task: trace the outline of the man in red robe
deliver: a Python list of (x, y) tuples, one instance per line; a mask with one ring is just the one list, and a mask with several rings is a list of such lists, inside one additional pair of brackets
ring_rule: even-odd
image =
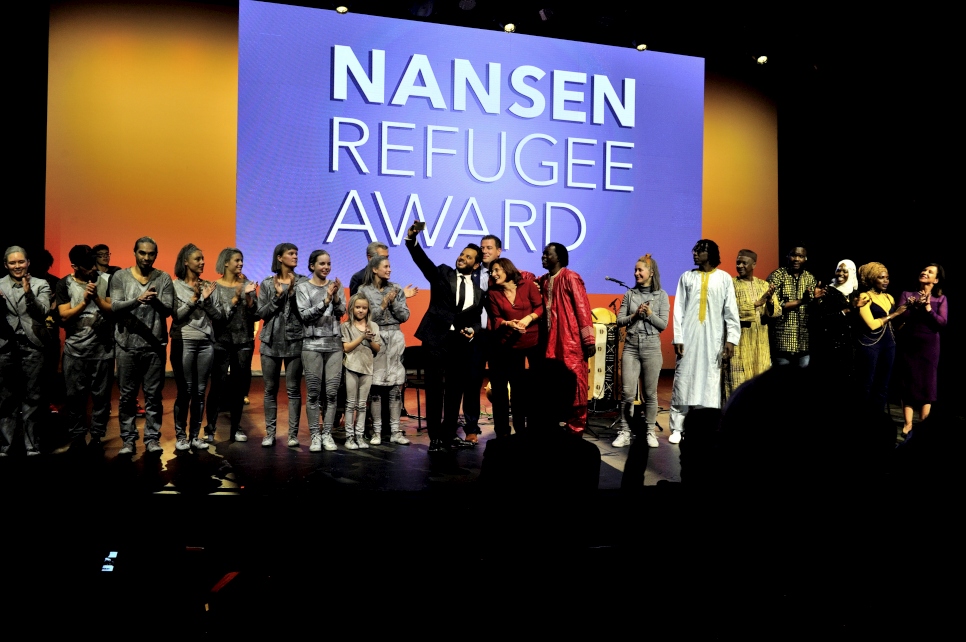
[(584, 283), (579, 274), (568, 269), (569, 255), (566, 247), (558, 243), (549, 243), (542, 254), (542, 265), (549, 272), (538, 280), (545, 302), (545, 326), (546, 358), (561, 363), (576, 376), (576, 388), (574, 392), (573, 407), (567, 422), (570, 431), (581, 435), (587, 423), (588, 391), (588, 360), (595, 352), (595, 338), (589, 302)]

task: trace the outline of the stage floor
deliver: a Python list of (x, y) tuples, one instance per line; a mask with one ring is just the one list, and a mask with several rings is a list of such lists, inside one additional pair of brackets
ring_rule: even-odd
[[(497, 626), (505, 632), (520, 624), (571, 633), (574, 624), (598, 628), (606, 616), (608, 630), (640, 632), (648, 607), (664, 611), (645, 626), (720, 635), (722, 631), (771, 639), (796, 621), (867, 632), (871, 616), (857, 595), (876, 608), (923, 577), (904, 578), (888, 560), (901, 546), (883, 533), (897, 533), (911, 522), (931, 533), (955, 533), (950, 523), (929, 527), (930, 520), (954, 518), (958, 511), (926, 511), (910, 500), (896, 513), (894, 495), (844, 494), (834, 502), (819, 496), (811, 503), (788, 503), (784, 495), (743, 503), (749, 487), (734, 477), (721, 481), (738, 491), (705, 502), (680, 484), (657, 484), (679, 479), (679, 447), (667, 444), (667, 411), (660, 413), (659, 448), (650, 450), (645, 482), (639, 493), (618, 490), (628, 450), (612, 448), (614, 414), (593, 416), (586, 441), (599, 449), (602, 462), (597, 493), (575, 493), (549, 485), (538, 491), (487, 492), (478, 480), (486, 442), (493, 439), (492, 422), (484, 420), (481, 445), (441, 458), (427, 455), (428, 438), (412, 420), (403, 420), (410, 446), (382, 445), (362, 451), (345, 450), (340, 432), (337, 452), (309, 453), (307, 429), (300, 433), (301, 448), (263, 447), (262, 380), (256, 378), (242, 420), (249, 442), (227, 442), (227, 416), (214, 444), (206, 453), (175, 452), (171, 416), (173, 381), (166, 382), (163, 456), (148, 456), (140, 443), (135, 457), (121, 457), (116, 413), (103, 449), (0, 458), (0, 484), (9, 555), (0, 568), (0, 589), (8, 589), (10, 612), (65, 632), (156, 629), (158, 633), (200, 633), (234, 639), (257, 632), (274, 636), (300, 634), (318, 618), (360, 619), (367, 632), (380, 627), (458, 627)], [(902, 572), (948, 564), (946, 544), (930, 544), (929, 563), (902, 566)], [(681, 595), (690, 609), (716, 609), (717, 617), (681, 617)], [(659, 386), (659, 405), (668, 408), (671, 378), (667, 372)], [(415, 392), (409, 391), (405, 406), (415, 411)]]
[[(134, 457), (117, 455), (122, 443), (119, 435), (116, 386), (107, 434), (100, 448), (89, 448), (79, 453), (63, 444), (35, 462), (57, 477), (75, 475), (100, 486), (108, 494), (119, 485), (146, 493), (177, 494), (238, 494), (268, 496), (349, 490), (384, 491), (423, 491), (441, 487), (473, 485), (479, 475), (486, 443), (494, 437), (490, 403), (481, 390), (481, 440), (476, 448), (460, 450), (441, 463), (427, 454), (429, 441), (424, 424), (419, 432), (416, 419), (406, 416), (401, 421), (402, 430), (412, 442), (408, 447), (387, 443), (362, 450), (349, 450), (344, 447), (344, 428), (337, 426), (333, 432), (339, 450), (309, 453), (309, 435), (303, 402), (299, 433), (300, 448), (286, 447), (288, 416), (284, 393), (280, 396), (277, 441), (273, 447), (260, 446), (265, 433), (262, 378), (255, 377), (250, 394), (251, 404), (244, 407), (241, 425), (250, 440), (241, 444), (229, 440), (228, 413), (221, 413), (215, 443), (204, 451), (176, 451), (173, 424), (174, 381), (166, 379), (161, 445), (165, 451), (159, 456), (146, 453), (142, 440)], [(602, 402), (598, 414), (591, 405), (590, 428), (584, 438), (600, 450), (602, 462), (598, 489), (619, 489), (628, 449), (610, 446), (616, 435), (614, 403)], [(645, 485), (655, 485), (659, 480), (679, 481), (679, 448), (667, 442), (668, 409), (672, 376), (669, 371), (660, 381), (658, 423), (664, 430), (658, 433), (660, 448), (650, 449)], [(417, 390), (406, 391), (405, 407), (415, 415)], [(0, 459), (0, 466), (16, 465), (17, 456)], [(48, 440), (64, 437), (62, 431), (48, 431)], [(138, 420), (138, 428), (143, 434), (143, 420)]]

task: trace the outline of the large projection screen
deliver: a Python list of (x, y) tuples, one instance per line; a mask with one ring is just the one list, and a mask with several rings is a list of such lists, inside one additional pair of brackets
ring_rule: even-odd
[[(322, 212), (320, 191), (332, 192), (326, 143), (318, 153), (318, 184), (303, 181), (320, 201), (303, 212), (273, 194), (278, 185), (267, 168), (281, 166), (281, 157), (307, 157), (305, 132), (284, 131), (276, 141), (254, 139), (248, 130), (266, 125), (236, 120), (247, 81), (238, 64), (252, 25), (243, 26), (235, 8), (172, 2), (117, 4), (78, 1), (51, 6), (48, 82), (45, 246), (54, 255), (53, 275), (69, 273), (68, 251), (74, 243), (108, 243), (116, 265), (131, 266), (133, 239), (149, 234), (159, 241), (158, 266), (170, 272), (179, 247), (194, 242), (213, 260), (224, 246), (240, 247), (246, 254), (246, 274), (259, 281), (268, 276), (271, 250), (279, 240), (295, 242), (303, 251), (303, 266), (310, 250), (326, 246), (333, 254), (334, 272), (344, 280), (363, 266), (366, 231), (339, 232), (334, 243), (324, 244), (345, 194), (355, 188), (378, 238), (393, 243), (372, 192), (379, 191), (396, 235), (410, 194), (417, 193), (432, 234), (447, 194), (454, 197), (431, 251), (437, 260), (453, 263), (458, 248), (444, 249), (470, 196), (474, 196), (488, 230), (502, 236), (504, 200), (531, 202), (536, 218), (527, 229), (534, 247), (543, 243), (545, 203), (564, 202), (578, 207), (587, 220), (587, 236), (572, 254), (572, 267), (585, 276), (593, 307), (619, 306), (621, 289), (591, 276), (595, 270), (630, 282), (636, 257), (650, 251), (660, 264), (664, 288), (672, 294), (679, 274), (691, 268), (690, 249), (697, 237), (713, 238), (721, 245), (722, 269), (733, 272), (733, 256), (744, 246), (759, 253), (758, 273), (766, 273), (778, 266), (777, 114), (773, 101), (747, 84), (709, 72), (701, 81), (700, 60), (662, 54), (407, 22), (385, 21), (387, 31), (435, 29), (458, 34), (458, 44), (487, 40), (490, 51), (509, 56), (530, 41), (557, 48), (579, 66), (545, 64), (547, 55), (506, 63), (497, 58), (470, 61), (482, 82), (488, 80), (487, 62), (501, 62), (501, 106), (532, 104), (512, 91), (508, 78), (515, 65), (533, 64), (550, 74), (534, 84), (550, 101), (554, 69), (590, 73), (588, 83), (565, 83), (565, 90), (583, 92), (584, 102), (564, 101), (568, 111), (584, 111), (590, 124), (553, 121), (548, 102), (542, 118), (521, 119), (506, 112), (486, 114), (472, 86), (466, 91), (466, 112), (453, 111), (451, 68), (462, 53), (429, 58), (447, 110), (433, 110), (427, 98), (409, 98), (406, 108), (390, 104), (408, 60), (433, 38), (420, 36), (402, 62), (394, 61), (389, 45), (372, 45), (387, 52), (384, 104), (367, 104), (350, 78), (336, 116), (364, 121), (373, 138), (358, 150), (371, 174), (360, 174), (343, 148), (339, 173), (352, 182), (337, 189), (331, 213)], [(676, 135), (679, 120), (700, 131), (694, 112), (682, 111), (662, 127), (644, 119), (644, 108), (682, 78), (664, 74), (635, 78), (635, 126), (620, 128), (605, 100), (604, 125), (593, 125), (593, 72), (583, 69), (606, 55), (629, 61), (631, 69), (655, 70), (667, 59), (699, 68), (686, 84), (703, 121), (703, 141), (688, 138), (687, 146), (667, 146), (668, 159), (655, 156), (651, 144)], [(499, 131), (508, 131), (505, 174), (495, 183), (467, 181), (470, 190), (442, 185), (443, 170), (464, 170), (466, 135), (473, 127), (475, 170), (486, 178), (498, 170)], [(380, 160), (377, 148), (381, 121), (414, 123), (419, 129), (389, 128), (389, 144), (412, 145), (413, 152), (386, 150), (389, 169), (411, 169), (415, 176), (382, 176), (393, 184), (376, 189), (363, 183), (376, 177)], [(522, 158), (533, 178), (547, 180), (550, 170), (539, 162), (557, 162), (558, 185), (532, 187), (517, 177), (512, 153), (521, 136), (508, 126), (522, 122), (525, 134), (547, 133), (559, 142), (531, 139)], [(462, 155), (434, 154), (434, 178), (423, 177), (426, 126), (465, 113), (474, 115), (458, 134), (435, 133), (436, 147), (455, 149)], [(634, 186), (632, 193), (603, 189), (603, 146), (607, 140), (635, 142), (628, 161), (625, 148), (612, 149), (612, 161), (633, 163), (632, 169), (613, 169), (614, 184)], [(597, 184), (595, 190), (565, 186), (567, 137), (597, 139), (597, 145), (574, 144), (573, 158), (595, 161), (595, 166), (573, 165), (573, 180)], [(511, 228), (505, 256), (536, 273), (543, 272), (517, 228)], [(256, 235), (238, 219), (249, 196), (263, 204), (266, 222)], [(552, 209), (552, 234), (556, 241), (571, 244), (574, 216), (564, 209)], [(393, 250), (394, 281), (426, 286), (420, 276), (399, 271), (413, 268), (404, 250)], [(277, 6), (277, 11), (296, 11), (329, 18), (341, 33), (362, 16), (338, 16), (334, 12)], [(686, 164), (696, 177), (703, 143), (702, 188), (672, 179), (671, 168)], [(414, 317), (402, 327), (408, 342), (430, 298), (422, 294), (408, 301)], [(263, 148), (239, 164), (239, 139)], [(622, 101), (624, 73), (607, 70), (608, 79)], [(271, 183), (238, 191), (239, 182), (258, 174)], [(510, 205), (511, 223), (529, 218), (526, 206)], [(664, 340), (665, 367), (674, 367), (673, 349)], [(602, 231), (630, 220), (630, 234)], [(590, 208), (572, 194), (587, 194), (600, 199)], [(481, 122), (507, 122), (484, 135)], [(624, 211), (615, 207), (635, 198), (643, 204)], [(480, 234), (458, 235), (455, 244), (478, 240)], [(481, 227), (471, 209), (463, 227)], [(367, 110), (387, 110), (391, 116), (370, 118)], [(395, 117), (420, 103), (416, 116)], [(368, 48), (358, 60), (369, 72)], [(355, 208), (344, 222), (360, 223)], [(639, 144), (630, 133), (648, 132)], [(318, 92), (327, 103), (332, 88)], [(313, 117), (328, 126), (320, 112)], [(211, 264), (205, 277), (216, 276)]]
[(401, 246), (406, 228), (416, 219), (428, 223), (419, 240), (436, 263), (452, 263), (461, 248), (492, 233), (503, 239), (504, 255), (521, 268), (541, 275), (540, 254), (549, 240), (569, 247), (572, 267), (583, 276), (590, 292), (618, 294), (623, 290), (603, 277), (629, 274), (636, 259), (647, 251), (661, 256), (663, 273), (674, 276), (692, 267), (690, 249), (702, 233), (702, 167), (704, 104), (704, 62), (700, 58), (477, 30), (243, 0), (239, 15), (237, 243), (246, 249), (246, 273), (268, 275), (273, 246), (294, 241), (305, 254), (321, 247), (333, 255), (334, 273), (344, 281), (363, 264), (366, 244), (376, 239), (390, 246), (394, 281), (404, 284), (423, 280)]

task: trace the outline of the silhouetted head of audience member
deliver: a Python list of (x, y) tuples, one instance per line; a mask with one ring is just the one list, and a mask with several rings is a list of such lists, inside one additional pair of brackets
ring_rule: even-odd
[(730, 398), (724, 410), (718, 442), (718, 465), (728, 467), (727, 475), (721, 478), (748, 488), (755, 487), (765, 493), (831, 493), (883, 483), (895, 445), (895, 427), (884, 413), (870, 413), (854, 400), (847, 382), (840, 391), (829, 391), (829, 381), (817, 369), (775, 366), (740, 387)]
[(554, 494), (596, 491), (599, 481), (601, 460), (599, 448), (571, 433), (567, 423), (572, 412), (577, 386), (576, 374), (560, 361), (548, 359), (532, 368), (531, 373), (535, 380), (533, 392), (538, 411), (529, 416), (525, 431), (511, 436), (487, 441), (480, 478), (488, 489), (511, 492), (519, 491)]

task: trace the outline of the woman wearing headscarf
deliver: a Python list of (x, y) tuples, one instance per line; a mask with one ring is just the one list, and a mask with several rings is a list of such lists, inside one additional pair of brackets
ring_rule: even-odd
[(858, 284), (856, 267), (853, 261), (845, 259), (838, 262), (831, 284), (822, 295), (812, 301), (809, 322), (809, 329), (811, 357), (811, 365), (850, 380), (853, 372), (854, 342), (852, 337), (853, 309), (852, 301), (857, 294)]

